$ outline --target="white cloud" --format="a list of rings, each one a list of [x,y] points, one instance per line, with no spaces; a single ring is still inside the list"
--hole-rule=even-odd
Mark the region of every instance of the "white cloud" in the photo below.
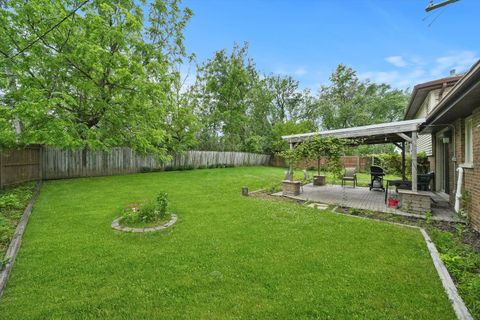
[[[476,52],[470,51],[457,51],[432,59],[428,59],[416,56],[407,59],[401,56],[391,56],[384,59],[393,66],[385,70],[380,70],[368,71],[359,73],[359,79],[369,79],[374,82],[381,83],[386,83],[394,87],[403,89],[412,88],[417,84],[449,76],[449,71],[453,69],[458,73],[467,71],[479,58]]]
[[[298,76],[302,76],[307,74],[307,70],[303,67],[299,67],[301,68],[297,68],[294,72],[295,75]]]
[[[304,67],[297,67],[296,69],[292,68],[290,68],[278,67],[274,72],[274,74],[283,75],[292,75],[299,77],[305,76],[308,72],[308,70]]]
[[[389,56],[391,57],[386,57],[385,60],[391,64],[397,67],[406,67],[408,64],[402,56]]]
[[[436,66],[431,71],[431,76],[438,76],[444,74],[449,71],[455,69],[457,73],[466,71],[479,59],[478,55],[472,51],[461,51],[459,52],[454,52],[448,55],[440,57],[435,60]]]

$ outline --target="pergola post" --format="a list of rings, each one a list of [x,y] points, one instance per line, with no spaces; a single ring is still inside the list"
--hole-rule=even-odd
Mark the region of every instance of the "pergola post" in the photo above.
[[[402,164],[402,178],[405,182],[406,178],[406,156],[405,143],[406,142],[402,141],[401,146]]]
[[[289,180],[293,180],[293,166],[291,162],[289,165],[288,173],[289,179]],[[294,149],[294,146],[292,142],[289,142],[289,145],[290,149]]]
[[[418,180],[417,171],[417,137],[418,133],[416,131],[412,131],[411,144],[411,148],[412,168],[412,190],[413,192],[417,192],[417,184]]]

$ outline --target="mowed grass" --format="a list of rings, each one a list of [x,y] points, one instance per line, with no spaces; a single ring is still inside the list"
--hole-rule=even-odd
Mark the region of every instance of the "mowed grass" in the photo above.
[[[55,181],[45,183],[32,215],[6,291],[0,302],[0,319],[307,319],[455,319],[454,314],[442,287],[421,234],[416,230],[374,221],[343,216],[304,207],[293,203],[241,196],[240,188],[246,184],[251,190],[268,185],[282,178],[284,170],[264,167],[235,168],[153,173],[112,177]],[[129,234],[113,231],[109,225],[125,205],[152,198],[159,191],[168,191],[172,210],[178,214],[179,221],[173,228],[154,234]]]

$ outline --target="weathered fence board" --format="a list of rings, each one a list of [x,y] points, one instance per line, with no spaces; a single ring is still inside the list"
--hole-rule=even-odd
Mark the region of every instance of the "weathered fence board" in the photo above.
[[[340,160],[342,167],[355,167],[358,171],[362,172],[364,171],[368,171],[371,164],[371,158],[366,156],[342,156]],[[284,159],[276,155],[271,158],[270,165],[277,167],[288,167]],[[305,160],[298,163],[298,168],[317,168],[317,160]],[[327,159],[326,157],[321,157],[320,164],[323,165],[326,163]]]
[[[183,154],[175,156],[168,163],[159,163],[154,156],[144,156],[138,154],[130,148],[115,148],[109,152],[85,150],[65,150],[49,147],[34,146],[16,150],[0,151],[0,187],[28,181],[43,179],[56,179],[95,176],[103,176],[124,174],[155,170],[175,169],[189,167],[210,167],[220,165],[246,166],[251,165],[269,165],[271,155],[245,153],[241,152],[189,151]]]
[[[30,147],[19,149],[8,150],[0,152],[0,188],[5,186],[24,182],[41,179],[40,160],[41,162],[41,148],[38,146],[30,146]]]
[[[164,163],[159,163],[154,156],[147,156],[139,155],[129,148],[115,148],[109,152],[105,152],[85,150],[64,150],[48,147],[43,150],[43,162],[42,170],[44,179],[56,179],[78,177],[97,176],[101,176],[123,174],[154,170],[174,169],[185,167],[206,167],[220,165],[233,165],[237,166],[256,165],[268,165],[270,160],[270,156],[262,154],[254,154],[238,152],[193,151],[191,151],[173,157],[171,161]]]

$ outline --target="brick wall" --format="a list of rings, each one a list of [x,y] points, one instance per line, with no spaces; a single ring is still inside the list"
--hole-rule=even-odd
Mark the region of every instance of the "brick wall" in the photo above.
[[[480,128],[476,127],[480,125],[480,108],[477,108],[473,114],[473,168],[464,168],[464,173],[462,191],[465,190],[470,193],[470,203],[467,209],[471,222],[475,229],[480,230]],[[456,162],[450,162],[450,168],[449,173],[450,181],[449,185],[450,195],[450,201],[453,206],[455,202],[456,185],[459,173],[455,172],[459,165],[463,164],[465,160],[465,119],[458,119],[453,124],[455,128],[455,150]],[[450,160],[454,154],[453,145],[450,148]]]
[[[473,158],[474,168],[468,168],[464,169],[464,186],[466,190],[469,190],[470,194],[470,208],[468,208],[470,213],[470,218],[472,223],[478,231],[480,228],[480,128],[476,127],[480,125],[480,108],[477,108],[473,114]]]

